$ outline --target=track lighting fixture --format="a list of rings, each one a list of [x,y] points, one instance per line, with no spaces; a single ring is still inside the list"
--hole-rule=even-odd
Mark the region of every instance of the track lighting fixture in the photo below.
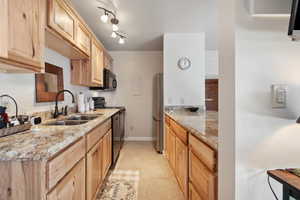
[[[118,43],[120,44],[124,44],[125,43],[125,39],[127,38],[124,33],[119,32],[115,31],[113,31],[111,36],[114,38],[118,38],[117,37],[119,38]]]
[[[116,15],[113,11],[107,10],[108,9],[102,7],[98,7],[98,9],[100,9],[104,11],[104,13],[100,18],[103,23],[107,23],[111,15],[111,19],[110,22],[112,25],[112,31],[113,31],[111,35],[112,38],[119,38],[119,44],[124,44],[125,42],[125,38],[128,38],[125,35],[125,34],[118,32],[119,30],[119,21],[116,16]]]
[[[107,23],[109,18],[108,14],[105,10],[104,13],[101,17],[101,21],[104,23]]]

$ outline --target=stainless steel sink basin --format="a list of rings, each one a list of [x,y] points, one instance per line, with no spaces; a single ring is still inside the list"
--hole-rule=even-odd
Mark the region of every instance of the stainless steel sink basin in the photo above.
[[[75,115],[67,118],[67,120],[89,120],[87,121],[93,120],[101,116],[101,114],[96,114],[98,115],[92,114],[88,115]]]
[[[50,126],[71,126],[84,124],[88,122],[88,120],[59,120],[51,122],[50,122],[43,125]]]

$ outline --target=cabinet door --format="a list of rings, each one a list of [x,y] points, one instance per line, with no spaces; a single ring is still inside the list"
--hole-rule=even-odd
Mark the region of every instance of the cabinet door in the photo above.
[[[100,184],[101,184],[102,178],[102,173],[101,175],[102,167],[102,150],[103,152],[102,145],[102,140],[101,140],[88,152],[87,157],[87,200],[92,200],[96,194],[97,191]]]
[[[89,77],[87,71],[89,70],[90,64],[89,60],[85,60],[83,59],[81,60],[72,60],[71,65],[71,84],[76,85],[85,86],[89,86]]]
[[[207,169],[207,168],[194,153],[190,150],[189,153],[189,177],[196,190],[198,191],[201,198],[207,200],[216,200],[217,189],[217,185],[216,176]]]
[[[45,21],[45,11],[43,1],[37,0],[7,0],[8,12],[8,45],[7,52],[8,60],[22,64],[29,65],[32,70],[37,71],[43,71],[44,67],[43,57],[45,28],[44,19]],[[24,68],[28,68],[25,65]]]
[[[111,162],[111,131],[109,131],[103,138],[103,149],[102,162],[103,160],[102,167],[102,176],[104,179],[109,169]]]
[[[103,52],[97,43],[97,41],[93,40],[92,44],[92,48],[91,63],[92,63],[91,68],[91,72],[90,70],[91,76],[91,83],[96,86],[102,86],[103,84]]]
[[[76,40],[78,48],[88,55],[89,57],[90,53],[91,39],[89,31],[85,28],[85,26],[80,23],[78,23],[77,26],[77,38]]]
[[[176,137],[174,132],[170,129],[169,132],[169,160],[170,164],[173,169],[174,171],[175,169],[175,155],[176,147],[175,149],[176,145]]]
[[[85,160],[83,159],[70,171],[54,189],[47,196],[47,200],[84,200],[85,198]]]
[[[176,136],[176,150],[175,169],[175,173],[177,177],[179,184],[185,196],[187,197],[188,175],[188,149],[186,145],[178,138]]]
[[[75,28],[76,22],[74,14],[71,11],[68,7],[63,1],[64,0],[48,0],[48,26],[49,26],[63,37],[69,41],[75,44]]]
[[[189,200],[205,200],[203,199],[202,199],[195,189],[193,185],[190,183],[189,184]]]
[[[111,129],[108,133],[108,169],[109,169],[112,163],[112,131]]]

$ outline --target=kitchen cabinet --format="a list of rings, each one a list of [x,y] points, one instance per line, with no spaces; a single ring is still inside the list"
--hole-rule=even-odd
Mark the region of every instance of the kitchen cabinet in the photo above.
[[[217,152],[205,143],[196,137],[177,122],[169,117],[165,115],[165,153],[168,160],[180,187],[183,192],[186,199],[193,200],[217,200]]]
[[[103,141],[101,140],[88,152],[87,157],[87,200],[89,200],[96,199],[94,198],[97,192],[98,188],[102,181],[102,159],[103,149]]]
[[[52,157],[46,159],[30,160],[9,160],[0,162],[0,174],[1,178],[0,185],[0,199],[25,200],[94,200],[96,194],[99,190],[103,181],[108,173],[111,163],[112,136],[111,132],[112,128],[111,119],[109,119],[95,127],[95,128],[69,145],[65,147],[59,152],[55,153]]]
[[[113,62],[113,60],[110,55],[106,52],[105,51],[104,58],[104,68],[111,70],[112,70]]]
[[[189,200],[206,200],[202,198],[201,197],[191,183],[189,185]]]
[[[71,63],[71,84],[76,85],[85,86],[89,86],[90,82],[90,77],[89,73],[87,73],[90,69],[90,61],[87,59],[83,59],[79,60],[72,60]]]
[[[111,137],[112,135],[110,130],[103,138],[103,145],[102,162],[102,175],[104,178],[110,168],[111,160],[111,145],[110,147],[111,141]]]
[[[196,155],[191,151],[189,153],[189,168],[190,166],[189,173],[190,181],[191,183],[198,192],[199,190],[199,195],[202,199],[209,200],[216,200],[216,177],[213,172],[209,171],[206,167]]]
[[[76,40],[78,48],[83,51],[83,52],[89,56],[90,54],[91,40],[91,36],[89,32],[85,26],[82,23],[78,22],[77,25],[77,35]]]
[[[48,26],[50,27],[65,39],[74,44],[76,39],[75,36],[75,32],[76,18],[66,3],[62,0],[48,0]]]
[[[101,47],[98,42],[94,39],[92,42],[91,51],[91,68],[89,72],[87,72],[91,74],[91,84],[94,86],[102,86],[103,84],[103,70],[104,66],[103,55],[103,51]]]
[[[44,72],[44,63],[43,59],[44,49],[45,23],[46,12],[45,7],[45,2],[38,0],[4,0],[0,2],[0,24],[1,28],[0,33],[0,69],[4,71],[13,72]]]
[[[47,196],[47,200],[84,200],[85,198],[85,159],[82,159],[61,181]]]
[[[180,139],[176,137],[176,146],[175,157],[176,155],[175,164],[175,173],[177,177],[178,182],[181,189],[187,198],[188,188],[188,148]]]

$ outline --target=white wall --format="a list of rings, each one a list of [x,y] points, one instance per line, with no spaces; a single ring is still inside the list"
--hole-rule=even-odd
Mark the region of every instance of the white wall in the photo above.
[[[251,200],[274,199],[267,183],[266,169],[300,167],[300,162],[299,158],[300,148],[299,144],[300,138],[300,125],[295,123],[295,120],[300,113],[300,107],[299,103],[300,95],[300,43],[291,41],[287,36],[288,18],[273,17],[259,18],[251,18],[247,13],[241,1],[236,1],[237,20],[236,33],[236,85],[237,89],[236,94],[236,164],[237,170],[236,195],[238,200]],[[286,109],[272,109],[270,103],[270,86],[275,83],[282,83],[288,85],[288,101]],[[281,185],[274,183],[276,193],[281,194]]]
[[[54,103],[36,103],[35,98],[35,74],[12,74],[0,73],[1,86],[0,89],[0,94],[6,93],[14,97],[18,103],[20,115],[22,113],[29,113],[41,111],[46,111],[54,109]],[[70,89],[75,94],[80,92],[78,91],[88,92],[87,88],[74,86],[70,84],[70,60],[67,58],[59,54],[54,51],[49,49],[45,49],[45,61],[47,62],[63,68],[64,74],[64,85],[65,89]],[[62,102],[62,104],[69,104],[72,102],[70,94],[65,94],[65,102]],[[9,106],[9,109],[15,113],[14,106]],[[8,100],[3,99],[4,102]]]
[[[218,51],[216,50],[207,50],[205,54],[205,78],[208,79],[214,79],[219,77],[219,58]]]
[[[218,149],[218,200],[235,200],[235,128],[235,61],[234,32],[235,20],[235,13],[234,8],[235,4],[235,0],[227,0],[225,1],[218,1],[218,12],[219,16],[218,21],[218,34],[218,42],[219,62],[220,66],[219,69],[220,73],[219,84],[219,114]]]
[[[195,106],[202,106],[206,103],[204,101],[205,99],[205,33],[200,33],[198,34],[165,34],[164,39],[164,75],[165,97],[165,105],[169,106],[172,105]],[[192,65],[189,69],[184,71],[178,68],[177,63],[181,57],[188,57],[192,61]]]
[[[111,54],[114,60],[114,67],[113,71],[116,73],[118,82],[118,87],[116,91],[111,93],[101,92],[99,94],[100,96],[104,96],[110,106],[126,106],[126,137],[130,140],[150,140],[152,137],[152,108],[153,94],[152,96],[153,79],[154,75],[163,71],[163,56],[162,52],[149,52],[145,51],[135,52],[136,51],[124,52],[112,51]]]

